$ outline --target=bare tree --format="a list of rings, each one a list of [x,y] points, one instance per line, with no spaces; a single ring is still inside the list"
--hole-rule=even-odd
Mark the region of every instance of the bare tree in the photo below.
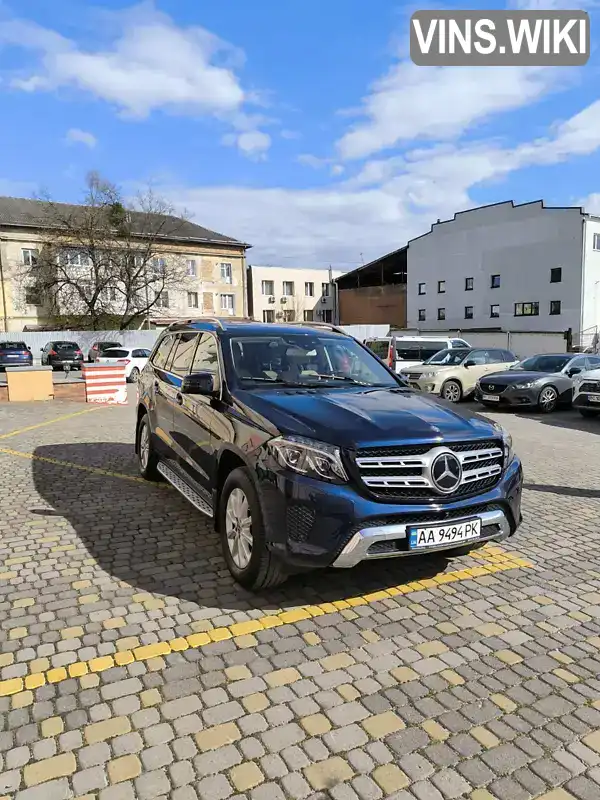
[[[121,330],[130,326],[132,322],[146,318],[154,308],[161,307],[163,298],[170,289],[182,290],[187,278],[186,258],[169,248],[168,243],[182,234],[186,219],[175,215],[172,207],[150,190],[137,195],[133,202],[127,203],[118,188],[94,172],[87,177],[85,194],[81,206],[56,203],[48,196],[40,198],[40,217],[38,223],[44,237],[37,262],[24,267],[24,279],[30,292],[35,292],[50,318],[58,322],[68,322],[96,330],[115,325]]]

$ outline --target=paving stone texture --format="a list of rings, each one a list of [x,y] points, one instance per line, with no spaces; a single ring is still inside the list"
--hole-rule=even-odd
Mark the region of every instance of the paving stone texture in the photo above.
[[[71,403],[0,406],[1,513],[0,518],[0,800],[133,800],[200,800],[305,798],[343,800],[440,800],[463,797],[473,800],[600,800],[600,421],[583,421],[571,411],[550,416],[494,414],[512,433],[525,467],[524,524],[516,537],[502,546],[459,558],[433,556],[363,565],[353,570],[316,573],[258,597],[243,590],[230,579],[209,524],[171,488],[139,481],[132,445],[135,406],[95,409]]]

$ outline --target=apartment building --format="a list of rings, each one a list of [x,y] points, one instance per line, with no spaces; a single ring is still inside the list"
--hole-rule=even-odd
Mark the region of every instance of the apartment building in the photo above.
[[[343,271],[301,268],[259,266],[251,265],[248,269],[248,295],[249,315],[257,321],[268,322],[289,322],[318,321],[335,324],[339,321],[339,317],[335,279],[343,274]]]
[[[591,335],[600,328],[600,218],[584,213],[580,207],[546,207],[541,201],[517,205],[508,201],[455,214],[453,219],[433,224],[429,232],[409,242],[407,254],[407,325],[409,329],[446,330],[564,331]]]
[[[177,287],[161,293],[149,315],[150,325],[159,327],[182,318],[193,316],[247,316],[246,252],[250,245],[210,230],[194,223],[176,220],[177,225],[165,226],[160,245],[161,258],[153,259],[158,270],[171,258],[185,265],[185,276]],[[24,274],[32,276],[41,251],[48,237],[43,221],[42,204],[38,201],[0,196],[0,331],[20,331],[26,327],[30,329],[48,324],[48,311],[30,281],[23,279]],[[77,271],[82,285],[89,281],[89,264],[83,254],[74,250],[66,255],[70,268]],[[115,287],[106,289],[114,313],[120,313],[118,292]]]

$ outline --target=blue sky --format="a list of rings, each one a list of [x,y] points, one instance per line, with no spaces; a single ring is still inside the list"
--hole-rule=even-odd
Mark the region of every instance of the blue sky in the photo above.
[[[512,199],[519,203],[542,198],[550,205],[580,203],[600,214],[600,86],[599,75],[600,11],[592,1],[571,4],[590,10],[593,54],[583,68],[425,68],[412,66],[407,55],[408,20],[416,5],[380,0],[370,6],[358,0],[306,0],[302,3],[183,0],[155,0],[152,4],[107,0],[96,5],[78,0],[14,0],[12,4],[0,2],[0,86],[4,123],[0,128],[2,193],[29,196],[44,188],[57,200],[79,200],[87,171],[95,169],[130,192],[148,183],[199,223],[254,244],[248,259],[255,263],[351,268],[397,247],[428,229],[432,222],[474,205]],[[564,7],[569,1],[514,0],[513,7]],[[503,3],[460,3],[462,8],[504,8]]]

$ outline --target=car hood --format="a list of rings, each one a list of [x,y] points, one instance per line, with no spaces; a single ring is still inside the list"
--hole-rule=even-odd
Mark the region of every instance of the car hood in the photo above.
[[[587,379],[600,380],[600,369],[594,369],[592,370],[588,370],[581,373],[577,374],[576,379]]]
[[[297,390],[293,389],[245,390],[236,393],[240,411],[272,434],[295,435],[322,441],[346,448],[364,447],[415,441],[434,441],[441,438],[457,441],[474,438],[487,438],[498,435],[498,429],[486,418],[463,408],[459,408],[434,397],[400,389],[335,389]]]
[[[480,379],[480,383],[501,385],[505,386],[540,380],[542,380],[553,375],[559,375],[562,373],[550,373],[530,371],[512,371],[508,370],[503,372],[493,373],[485,376]]]

